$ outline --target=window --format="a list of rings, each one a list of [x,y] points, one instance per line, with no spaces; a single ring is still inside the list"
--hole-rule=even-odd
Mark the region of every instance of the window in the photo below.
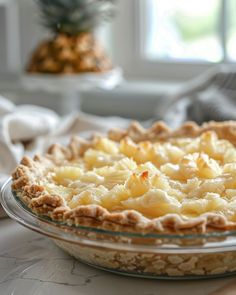
[[[223,49],[225,45],[220,43],[225,41],[220,37],[225,27],[221,28],[220,24],[223,24],[221,9],[221,0],[196,0],[173,0],[169,1],[161,0],[146,0],[147,10],[147,15],[145,49],[146,58],[168,60],[196,61],[219,62],[224,58]],[[222,20],[219,25],[218,20]]]
[[[124,65],[127,69],[128,75],[140,78],[169,79],[181,80],[192,77],[220,63],[227,63],[236,62],[236,0],[132,0],[119,0],[122,2],[121,9],[122,20],[123,24],[119,23],[122,29],[123,39],[123,54],[127,54]],[[124,29],[124,24],[132,27]]]

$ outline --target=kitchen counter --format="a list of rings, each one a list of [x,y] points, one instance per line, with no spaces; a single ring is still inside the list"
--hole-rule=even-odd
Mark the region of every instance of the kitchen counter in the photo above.
[[[231,278],[191,281],[166,281],[142,279],[120,276],[95,269],[85,265],[75,260],[56,247],[53,242],[39,234],[25,228],[10,219],[5,219],[0,221],[0,294],[3,295],[68,295],[117,295],[121,294],[128,295],[186,295],[206,295],[210,294],[225,295],[231,295],[236,294],[236,278],[230,277]],[[216,292],[212,292],[220,289],[223,291]],[[231,288],[230,292],[226,291]]]
[[[170,97],[181,89],[182,84],[180,83],[157,81],[124,81],[117,87],[108,91],[106,90],[97,88],[84,91],[80,91],[80,95],[78,94],[77,98],[64,93],[60,90],[49,91],[46,86],[41,90],[34,89],[36,90],[26,88],[21,82],[20,77],[14,76],[0,76],[0,94],[11,100],[16,104],[34,104],[53,109],[61,115],[65,115],[78,108],[80,104],[80,108],[83,112],[103,116],[118,116],[142,120],[149,119],[155,117],[156,119],[161,118],[170,102]]]

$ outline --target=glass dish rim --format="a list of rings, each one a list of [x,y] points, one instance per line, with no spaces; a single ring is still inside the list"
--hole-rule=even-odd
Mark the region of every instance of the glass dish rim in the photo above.
[[[1,203],[5,194],[10,193],[5,190],[10,190],[11,197],[15,200],[16,204],[27,214],[36,219],[50,226],[58,227],[63,226],[63,228],[71,229],[75,229],[83,231],[97,234],[101,234],[113,236],[117,236],[129,238],[156,239],[198,239],[217,238],[236,237],[236,230],[230,231],[231,230],[223,231],[213,231],[205,233],[201,233],[185,234],[181,233],[179,234],[175,234],[167,233],[169,234],[160,233],[162,234],[156,233],[141,233],[118,231],[104,230],[106,229],[85,226],[79,225],[78,226],[74,225],[69,225],[64,222],[55,221],[51,219],[47,216],[40,216],[31,211],[14,193],[11,188],[12,177],[5,181],[1,189],[0,197]]]
[[[234,239],[224,241],[210,242],[201,244],[187,245],[177,245],[174,241],[170,243],[166,242],[159,244],[151,243],[153,244],[146,244],[145,240],[140,244],[126,243],[123,239],[117,241],[107,239],[103,236],[101,240],[95,236],[85,236],[81,234],[81,229],[78,233],[71,231],[64,231],[63,228],[54,223],[50,223],[42,219],[42,221],[32,214],[23,209],[12,195],[11,188],[8,181],[6,186],[0,197],[3,207],[10,217],[22,225],[32,230],[50,238],[78,245],[84,245],[90,247],[96,246],[97,247],[102,247],[112,249],[118,251],[144,252],[153,253],[177,254],[204,253],[219,253],[231,251],[236,251],[236,237],[231,237]]]

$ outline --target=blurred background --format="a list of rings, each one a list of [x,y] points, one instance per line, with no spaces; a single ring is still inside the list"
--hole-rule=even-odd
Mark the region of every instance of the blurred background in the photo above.
[[[110,22],[96,28],[96,35],[111,58],[113,66],[122,69],[123,80],[114,87],[107,89],[100,87],[92,87],[88,89],[77,89],[79,102],[81,103],[76,106],[86,113],[104,116],[119,116],[143,120],[155,117],[156,119],[161,118],[171,95],[180,89],[183,83],[220,64],[229,65],[234,65],[236,58],[236,5],[235,0],[140,0],[118,0],[113,2],[116,7],[115,15]],[[0,0],[0,93],[17,104],[25,103],[34,104],[50,108],[63,115],[75,109],[73,104],[70,108],[69,96],[62,91],[51,91],[46,87],[27,87],[21,80],[26,75],[25,70],[32,56],[32,52],[39,46],[40,42],[51,35],[50,31],[42,25],[42,16],[35,0]],[[48,8],[52,2],[60,7],[60,1],[41,1]],[[51,10],[55,13],[55,7]]]

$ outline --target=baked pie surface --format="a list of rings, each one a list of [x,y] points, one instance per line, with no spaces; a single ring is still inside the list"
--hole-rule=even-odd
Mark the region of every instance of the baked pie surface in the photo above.
[[[12,175],[13,179],[12,189],[21,200],[34,212],[39,215],[48,216],[53,220],[65,222],[70,225],[82,225],[122,231],[170,233],[189,233],[236,229],[236,122],[230,121],[221,123],[211,122],[199,126],[189,121],[177,130],[172,131],[163,122],[157,122],[149,129],[143,129],[136,121],[126,130],[111,130],[107,136],[94,136],[89,142],[75,137],[67,147],[56,145],[51,146],[45,156],[35,156],[33,160],[25,156]]]

